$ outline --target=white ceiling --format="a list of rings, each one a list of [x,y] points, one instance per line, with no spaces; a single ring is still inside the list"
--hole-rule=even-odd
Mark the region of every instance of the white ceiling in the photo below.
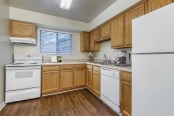
[[[85,22],[87,22],[87,23],[91,21],[99,14],[107,8],[113,3],[117,0],[73,0],[73,2],[70,10],[69,11],[67,10],[60,9],[59,4],[60,6],[60,0],[9,0],[9,2],[10,6],[23,9],[47,14],[57,16],[74,20]]]

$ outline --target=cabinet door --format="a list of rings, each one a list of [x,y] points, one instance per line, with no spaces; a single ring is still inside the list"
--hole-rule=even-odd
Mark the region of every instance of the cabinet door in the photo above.
[[[89,37],[89,32],[81,32],[80,35],[80,50],[81,52],[85,52],[89,51],[89,42],[90,38]]]
[[[106,23],[101,26],[101,39],[105,39],[110,38],[111,34],[111,25],[110,21]]]
[[[42,75],[42,94],[44,94],[58,91],[59,89],[59,71],[50,71],[46,72],[43,72]]]
[[[74,75],[75,81],[75,87],[80,87],[85,86],[85,83],[86,81],[85,78],[86,80],[85,76],[86,78],[85,73],[86,75],[85,71],[86,73],[85,68],[76,68],[74,73],[75,77]]]
[[[88,69],[87,68],[86,77],[86,86],[90,89],[92,89],[92,70]]]
[[[20,21],[12,20],[11,23],[11,36],[16,37],[22,37],[31,38],[35,38],[35,25],[30,23]]]
[[[172,3],[174,1],[170,0],[148,0],[148,12],[151,12],[164,6]]]
[[[93,71],[93,82],[92,80],[93,84],[93,89],[92,89],[96,95],[100,96],[100,81],[101,77],[100,79],[101,75],[100,77],[100,72]]]
[[[100,44],[99,43],[95,43],[94,38],[94,30],[90,32],[90,51],[99,51],[100,49]]]
[[[141,4],[127,12],[126,13],[126,18],[125,16],[126,20],[126,32],[125,45],[130,45],[131,47],[132,43],[132,20],[141,16],[145,14],[145,3],[143,3]]]
[[[101,39],[101,28],[99,27],[95,29],[94,32],[94,40],[96,41],[100,41]]]
[[[111,37],[112,47],[115,47],[124,46],[124,17],[125,16],[121,15],[115,18],[111,21]]]
[[[60,88],[61,90],[66,89],[73,88],[74,86],[73,81],[74,83],[73,79],[74,80],[73,76],[74,78],[73,73],[73,69],[61,69],[60,83]]]
[[[126,72],[122,72],[121,77],[121,111],[123,115],[124,116],[131,116],[132,112],[132,82],[131,82],[132,80],[131,73]]]

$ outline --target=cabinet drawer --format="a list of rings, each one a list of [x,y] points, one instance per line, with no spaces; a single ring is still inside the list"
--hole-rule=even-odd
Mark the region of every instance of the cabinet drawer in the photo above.
[[[94,66],[93,67],[93,71],[101,73],[100,72],[100,67]]]
[[[75,65],[76,70],[77,69],[81,69],[85,68],[86,65],[84,64],[78,64],[80,65]]]
[[[92,70],[92,65],[87,65],[87,69]]]
[[[132,73],[130,72],[121,72],[121,80],[126,81],[131,83],[132,81]]]
[[[63,65],[62,64],[61,69],[73,69],[74,67],[74,65]]]
[[[43,72],[48,71],[58,71],[59,70],[59,66],[42,66],[42,70]]]

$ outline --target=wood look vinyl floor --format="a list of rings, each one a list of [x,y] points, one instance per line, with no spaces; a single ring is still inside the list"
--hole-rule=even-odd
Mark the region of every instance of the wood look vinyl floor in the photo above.
[[[39,98],[41,99],[37,99],[19,102],[15,103],[7,104],[4,109],[0,112],[0,116],[119,116],[115,113],[108,107],[103,103],[95,96],[89,91],[85,89],[83,90],[79,90],[71,92],[55,95]]]

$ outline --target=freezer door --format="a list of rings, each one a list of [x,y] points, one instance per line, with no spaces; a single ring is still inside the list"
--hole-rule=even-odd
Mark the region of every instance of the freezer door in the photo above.
[[[154,55],[133,55],[133,62],[132,67],[133,65],[132,72],[132,100],[132,116],[173,116],[174,102],[174,54],[156,54]]]
[[[167,6],[148,14],[134,20],[133,23],[132,36],[133,40],[132,44],[133,42],[132,52],[135,53],[149,53],[168,52],[174,52],[174,4],[171,4]]]

